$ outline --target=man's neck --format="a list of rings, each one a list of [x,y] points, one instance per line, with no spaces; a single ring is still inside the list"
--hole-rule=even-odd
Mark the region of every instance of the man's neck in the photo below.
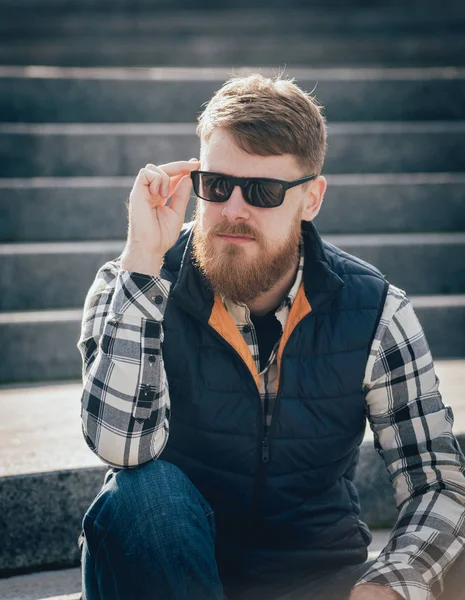
[[[248,302],[247,305],[251,313],[258,316],[263,315],[278,307],[291,288],[295,280],[299,259],[295,264],[282,279],[279,280],[273,288]]]

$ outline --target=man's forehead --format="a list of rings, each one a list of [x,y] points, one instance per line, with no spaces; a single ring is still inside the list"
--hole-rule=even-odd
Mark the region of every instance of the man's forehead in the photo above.
[[[241,177],[269,177],[281,179],[295,179],[301,177],[301,171],[295,157],[289,154],[264,156],[252,154],[240,149],[228,133],[214,130],[210,139],[202,142],[200,158],[201,162],[201,169]]]
[[[208,161],[221,160],[222,157],[226,156],[231,157],[231,156],[240,158],[240,155],[244,153],[242,149],[238,147],[232,137],[225,130],[217,128],[213,131],[208,139],[201,142],[201,160]]]

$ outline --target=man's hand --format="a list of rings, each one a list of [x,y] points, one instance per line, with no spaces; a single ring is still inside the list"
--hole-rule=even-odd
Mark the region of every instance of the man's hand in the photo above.
[[[370,584],[362,584],[353,589],[351,594],[349,600],[403,600],[402,596],[401,596],[391,588],[386,586]]]
[[[175,244],[183,225],[192,185],[189,173],[200,168],[200,162],[194,158],[189,161],[180,161],[158,166],[149,164],[139,172],[130,195],[128,206],[128,234],[127,243],[122,256],[121,267],[128,270],[155,275],[159,275],[160,267],[164,254]],[[171,196],[170,206],[165,205]]]

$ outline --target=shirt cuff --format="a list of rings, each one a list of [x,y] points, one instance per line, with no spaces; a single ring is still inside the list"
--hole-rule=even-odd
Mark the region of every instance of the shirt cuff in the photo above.
[[[354,588],[362,584],[369,584],[386,586],[391,588],[406,600],[435,600],[430,588],[421,575],[412,567],[404,563],[394,562],[376,561],[362,577],[355,583]]]
[[[163,320],[165,310],[171,286],[171,282],[162,278],[121,269],[118,273],[117,279],[113,296],[110,306],[110,316],[119,320],[124,317],[134,317],[139,319],[144,318],[159,321]]]

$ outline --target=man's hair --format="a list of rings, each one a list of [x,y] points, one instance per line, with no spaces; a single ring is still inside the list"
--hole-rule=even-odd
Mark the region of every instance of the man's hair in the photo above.
[[[202,142],[208,141],[215,128],[224,128],[232,137],[237,146],[248,153],[264,156],[287,154],[293,155],[306,174],[319,174],[322,168],[326,151],[326,128],[322,108],[312,96],[301,89],[291,80],[282,79],[280,75],[270,79],[259,74],[234,76],[223,84],[208,103],[205,109],[198,119],[197,134]]]

